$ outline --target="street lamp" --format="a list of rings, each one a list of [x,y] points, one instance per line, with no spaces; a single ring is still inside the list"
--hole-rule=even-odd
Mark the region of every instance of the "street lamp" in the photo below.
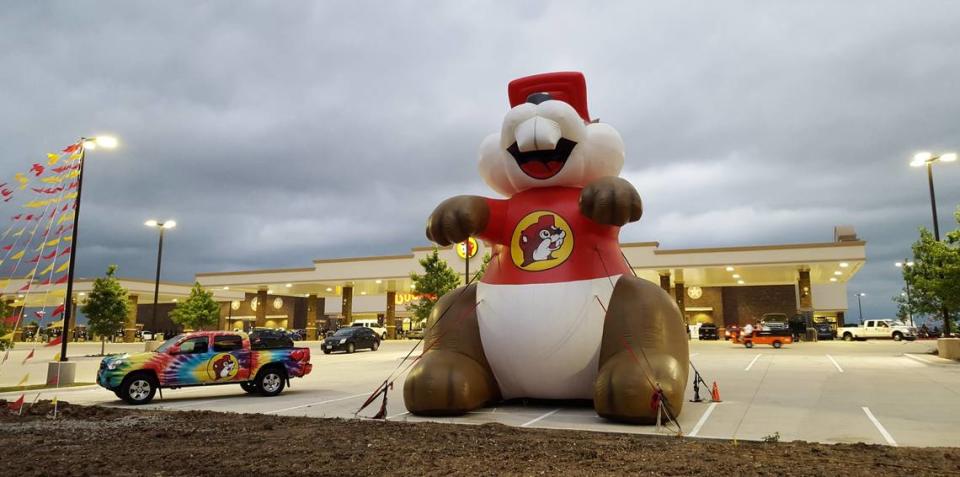
[[[936,240],[940,242],[940,236],[934,189],[932,170],[932,165],[937,162],[953,162],[957,160],[957,153],[948,153],[936,155],[929,152],[920,152],[915,155],[910,165],[914,167],[919,167],[926,166],[928,175],[928,180],[933,220],[934,231]]]
[[[938,162],[955,162],[957,159],[957,153],[950,153],[934,154],[930,152],[920,152],[915,155],[910,165],[914,167],[922,167],[926,164],[933,219],[934,233],[935,238],[939,243],[940,239],[940,235],[934,190],[932,167],[933,163]],[[949,312],[945,306],[941,309],[944,325],[944,336],[950,336]]]
[[[146,226],[159,229],[159,236],[157,262],[156,273],[154,298],[152,310],[151,329],[156,334],[156,327],[158,303],[158,297],[160,278],[164,230],[175,228],[176,224],[175,220],[158,221],[154,219],[150,219],[145,222]]]
[[[63,327],[61,333],[61,341],[60,362],[67,362],[67,343],[69,338],[70,324],[73,313],[73,288],[76,256],[79,249],[77,240],[78,236],[80,212],[86,152],[88,149],[92,150],[99,146],[108,149],[115,148],[118,143],[115,137],[108,136],[97,136],[93,137],[81,137],[76,144],[79,148],[77,186],[77,194],[75,206],[71,243],[72,251],[69,256],[68,277],[64,308]]]
[[[912,317],[912,306],[910,284],[909,280],[905,279],[907,304],[907,309],[911,327],[915,327]],[[895,262],[895,266],[898,268],[911,269],[915,264],[914,262],[907,259],[903,259],[905,260],[901,262]]]
[[[859,319],[861,326],[863,323],[862,303],[861,298],[866,295],[866,293],[862,292],[858,292],[860,293],[857,293],[858,303]]]

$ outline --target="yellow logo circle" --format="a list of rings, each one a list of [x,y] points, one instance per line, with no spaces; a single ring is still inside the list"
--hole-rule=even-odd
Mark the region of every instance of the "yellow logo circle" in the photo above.
[[[535,211],[525,216],[516,226],[511,241],[511,258],[516,266],[527,271],[541,271],[551,269],[560,265],[571,255],[574,245],[574,239],[572,230],[566,221],[559,215],[549,211]]]
[[[229,380],[235,377],[239,370],[239,363],[234,355],[227,353],[221,353],[216,355],[209,361],[207,369],[208,374],[212,380],[216,381],[223,380]]]
[[[475,238],[469,236],[468,241],[456,243],[456,249],[457,253],[460,258],[465,259],[469,256],[470,258],[474,257],[477,253],[478,249],[478,244]],[[469,248],[469,254],[467,253]]]

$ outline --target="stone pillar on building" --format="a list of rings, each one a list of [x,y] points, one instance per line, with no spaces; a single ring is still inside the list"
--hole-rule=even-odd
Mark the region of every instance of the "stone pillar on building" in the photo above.
[[[26,323],[26,317],[21,319],[20,316],[23,311],[23,307],[19,306],[12,306],[13,301],[11,300],[7,302],[11,307],[12,312],[12,316],[18,317],[19,321],[16,325],[18,325],[14,331],[13,342],[19,342],[23,340],[23,330]],[[5,317],[0,317],[1,318],[7,318]]]
[[[386,294],[386,309],[385,322],[387,330],[387,335],[388,339],[396,339],[396,291],[388,291]]]
[[[136,328],[138,309],[138,295],[131,295],[128,296],[128,310],[125,322],[124,324],[123,337],[125,343],[135,342],[136,336]]]
[[[324,336],[320,336],[319,330],[322,328],[329,330],[331,329],[331,325],[329,321],[326,317],[325,309],[326,309],[325,297],[319,296],[317,299],[317,318],[318,336],[321,340]]]
[[[798,313],[803,317],[804,321],[807,325],[812,325],[813,314],[814,312],[812,298],[812,290],[809,269],[800,269],[798,275]]]
[[[77,320],[78,316],[77,314],[78,308],[78,297],[76,297],[70,302],[72,303],[71,310],[71,318],[69,328],[64,335],[64,339],[71,341],[75,341],[73,338],[73,332],[77,324]],[[88,340],[93,340],[93,335],[88,326],[87,331]]]
[[[658,272],[659,276],[660,287],[669,294],[670,292],[670,275],[669,271],[662,270]]]
[[[685,290],[683,272],[682,270],[676,270],[674,273],[674,296],[682,317],[686,324],[687,320],[685,310]]]
[[[318,306],[318,298],[316,294],[309,294],[307,298],[307,320],[305,329],[306,331],[306,340],[311,341],[317,341],[317,330],[320,313]]]
[[[343,317],[343,325],[349,326],[352,322],[352,310],[353,286],[344,286],[342,289],[342,309],[341,313]]]
[[[838,328],[843,327],[845,324],[845,314],[842,310],[837,312],[837,316],[836,323]]]
[[[225,303],[220,303],[220,310],[218,322],[217,329],[223,331],[227,331],[229,325],[227,317],[232,313],[232,303],[233,302],[229,301]]]
[[[266,313],[269,305],[268,303],[267,290],[265,288],[257,290],[257,306],[255,318],[255,327],[264,327],[266,324]]]

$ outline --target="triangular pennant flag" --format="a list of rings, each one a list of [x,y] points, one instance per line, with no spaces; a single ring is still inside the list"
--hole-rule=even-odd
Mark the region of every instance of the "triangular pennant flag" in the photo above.
[[[62,150],[62,152],[68,153],[72,153],[78,150],[80,146],[80,143],[74,143]]]
[[[23,249],[12,256],[11,259],[18,260],[22,258],[24,256],[25,252]]]
[[[49,253],[49,254],[42,257],[44,260],[48,260],[52,258],[57,255],[57,251],[55,250],[54,250]]]
[[[28,282],[27,284],[22,287],[17,291],[21,292],[28,291],[30,288],[30,283]]]
[[[29,373],[27,373],[17,384],[16,386],[18,387],[23,386],[28,382],[29,378]]]
[[[40,255],[39,254],[30,260],[29,259],[29,263],[38,263],[40,259]]]
[[[58,351],[51,360],[55,362],[60,361],[61,354]],[[53,384],[57,384],[57,379],[58,378],[54,377],[54,382],[50,383]]]
[[[17,173],[15,174],[15,178],[19,183],[19,189],[23,190],[26,189],[29,179],[21,173]]]
[[[34,356],[34,351],[35,350],[31,349],[27,356],[24,359],[22,363],[22,364],[26,364],[26,362]]]
[[[60,278],[55,281],[54,284],[62,284],[67,282],[69,277],[69,274],[65,274]]]
[[[55,263],[51,262],[45,269],[40,272],[41,275],[44,275],[48,273],[52,270]]]
[[[69,262],[64,262],[60,267],[59,266],[55,272],[56,273],[60,273],[67,270],[69,267]]]
[[[63,313],[65,309],[65,305],[61,303],[53,312],[51,316],[56,317]]]
[[[52,153],[48,153],[47,155],[48,159],[48,165],[55,165],[58,161],[60,159],[60,155]]]
[[[8,408],[12,411],[17,412],[19,412],[23,405],[24,401],[24,394],[21,394],[20,398],[17,400],[13,402],[8,404]]]
[[[55,346],[61,344],[62,340],[62,336],[59,336],[47,343],[45,346],[50,347]]]

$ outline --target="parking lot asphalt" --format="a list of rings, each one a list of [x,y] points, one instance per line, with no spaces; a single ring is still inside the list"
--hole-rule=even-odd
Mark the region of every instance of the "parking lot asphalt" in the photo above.
[[[692,342],[690,358],[708,384],[718,383],[722,402],[709,402],[710,390],[701,388],[702,403],[686,402],[678,421],[684,435],[706,438],[756,440],[779,434],[779,439],[839,443],[859,442],[906,446],[960,446],[960,413],[955,411],[960,393],[960,365],[928,355],[935,349],[935,341],[907,342],[878,341],[797,343],[778,350],[768,347],[745,348],[726,342]],[[388,341],[376,352],[362,351],[352,354],[323,355],[317,342],[305,343],[312,351],[313,372],[304,379],[293,379],[291,387],[275,398],[248,395],[234,385],[185,388],[165,391],[146,409],[201,410],[298,416],[351,418],[368,395],[392,372],[403,365],[403,358],[416,341]],[[512,426],[652,434],[676,434],[676,429],[620,424],[599,418],[589,406],[549,402],[513,402],[479,410],[457,418],[425,418],[409,415],[402,404],[402,378],[388,395],[387,419],[398,421],[432,421],[465,424],[499,423]],[[42,382],[51,349],[38,347],[37,354],[26,366],[20,363],[31,348],[20,346],[0,371],[0,385],[7,385],[27,370]],[[109,391],[95,386],[56,390],[59,399],[79,404],[127,407]],[[71,344],[71,360],[79,363],[78,381],[93,382],[99,358],[79,356],[99,352],[99,344]],[[108,345],[108,352],[136,351],[144,345]],[[380,402],[361,412],[360,417],[374,415]],[[0,399],[15,399],[21,392],[0,393]],[[52,398],[54,391],[41,391],[40,399]],[[34,400],[38,391],[29,391],[26,400]],[[693,397],[692,385],[687,388],[688,399]]]

